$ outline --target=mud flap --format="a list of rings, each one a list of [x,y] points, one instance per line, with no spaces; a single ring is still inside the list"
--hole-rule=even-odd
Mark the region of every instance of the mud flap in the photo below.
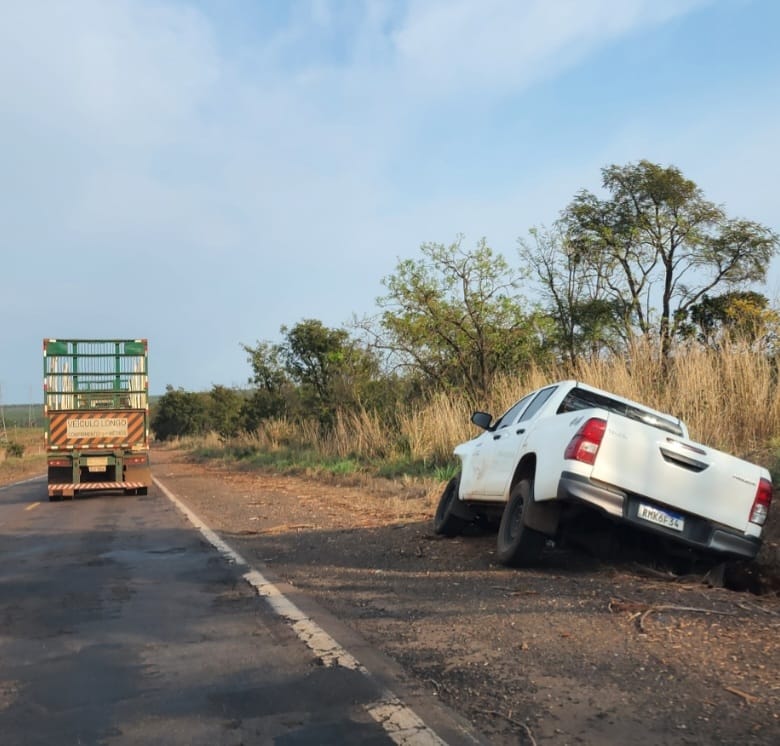
[[[126,465],[124,471],[124,477],[123,481],[127,482],[140,483],[148,487],[152,485],[152,475],[150,466],[147,464],[142,465]]]
[[[554,537],[557,533],[560,516],[560,504],[555,501],[547,501],[543,502],[531,502],[527,505],[523,505],[523,524],[550,537]]]
[[[470,522],[474,520],[475,516],[475,512],[471,505],[468,504],[459,499],[454,499],[450,509],[450,513],[462,519]]]

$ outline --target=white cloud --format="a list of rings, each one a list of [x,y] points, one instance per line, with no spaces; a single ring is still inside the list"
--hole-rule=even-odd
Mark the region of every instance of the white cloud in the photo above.
[[[578,0],[487,0],[477,3],[466,0],[428,0],[412,5],[404,24],[394,35],[400,67],[411,83],[429,94],[447,96],[465,91],[480,91],[487,95],[518,90],[555,74],[579,61],[595,48],[626,34],[661,23],[703,4],[703,0],[596,0],[589,2]]]

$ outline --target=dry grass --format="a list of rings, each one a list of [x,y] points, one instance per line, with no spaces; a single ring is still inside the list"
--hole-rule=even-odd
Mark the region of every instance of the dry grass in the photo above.
[[[43,432],[41,428],[13,427],[7,429],[7,441],[0,442],[0,478],[7,481],[35,474],[43,474],[46,469]],[[7,444],[17,444],[23,448],[23,452],[21,456],[10,455],[6,448]]]
[[[433,396],[431,400],[422,406],[411,406],[406,410],[398,413],[399,442],[403,443],[410,458],[414,460],[442,463],[450,457],[454,443],[472,437],[469,419],[472,409],[465,397],[459,397],[451,393],[440,393]]]
[[[390,453],[392,449],[388,436],[387,427],[376,413],[364,410],[357,412],[342,412],[337,414],[332,432],[326,440],[329,446],[329,456],[345,459],[356,455],[370,459],[379,459],[386,458]]]
[[[7,441],[4,437],[0,443],[0,458],[5,458],[5,452],[7,444],[18,444],[23,447],[25,456],[32,456],[44,453],[44,439],[43,430],[40,428],[17,427],[16,426],[7,428]],[[0,439],[4,435],[0,430]]]
[[[581,365],[576,376],[580,380],[680,417],[687,425],[693,439],[740,456],[750,456],[766,450],[780,430],[780,393],[774,361],[744,345],[734,344],[719,351],[694,346],[679,347],[669,364],[668,377],[664,379],[661,362],[655,351],[645,345],[635,348],[629,360],[617,358]]]
[[[581,362],[574,368],[535,368],[497,380],[486,401],[475,403],[454,392],[439,392],[423,403],[412,404],[396,412],[391,424],[370,410],[338,413],[333,428],[325,430],[317,421],[271,420],[250,435],[239,438],[239,444],[256,451],[273,452],[307,451],[325,459],[351,459],[367,461],[411,461],[437,465],[451,463],[453,446],[478,434],[470,419],[471,412],[479,408],[498,415],[526,393],[554,381],[573,378],[680,417],[688,426],[693,440],[773,467],[780,426],[780,387],[774,360],[746,345],[734,344],[719,351],[693,346],[677,348],[665,371],[656,349],[648,345],[636,345],[628,356]]]

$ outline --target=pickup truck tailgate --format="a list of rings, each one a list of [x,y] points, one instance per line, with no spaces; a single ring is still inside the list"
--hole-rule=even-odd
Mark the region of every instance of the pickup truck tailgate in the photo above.
[[[728,454],[715,450],[619,415],[610,414],[590,478],[664,504],[675,510],[686,511],[745,532],[761,474],[760,468]]]

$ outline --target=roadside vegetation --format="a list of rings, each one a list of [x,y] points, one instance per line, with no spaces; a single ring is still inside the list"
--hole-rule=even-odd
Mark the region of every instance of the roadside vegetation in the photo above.
[[[384,280],[375,315],[354,319],[344,328],[331,328],[314,318],[280,328],[280,341],[261,340],[244,346],[250,373],[246,388],[215,385],[207,392],[189,392],[171,385],[152,403],[152,429],[157,442],[185,449],[195,458],[226,463],[233,468],[263,468],[335,479],[390,479],[427,485],[433,490],[458,470],[451,451],[456,444],[478,434],[469,417],[477,408],[497,416],[527,392],[557,380],[574,378],[683,418],[696,441],[766,466],[780,485],[780,310],[754,288],[765,280],[767,268],[780,247],[780,237],[763,225],[729,217],[676,168],[645,162],[603,168],[601,193],[578,192],[553,226],[536,228],[519,240],[514,262],[481,240],[471,249],[459,237],[452,244],[425,243],[416,258],[403,259]],[[780,572],[780,506],[775,505],[764,536]],[[6,439],[0,468],[29,457],[27,442]]]
[[[30,426],[26,424],[11,424],[7,418],[5,431],[0,432],[0,480],[9,481],[46,472],[46,463],[43,442],[43,428],[39,426]]]
[[[493,250],[484,239],[469,249],[460,237],[450,244],[424,243],[417,257],[400,260],[394,272],[385,278],[375,313],[336,330],[313,318],[280,328],[281,340],[243,345],[251,371],[247,390],[214,386],[210,392],[191,393],[170,386],[154,406],[153,427],[157,440],[182,443],[198,458],[224,461],[236,466],[349,477],[364,475],[441,482],[455,472],[453,445],[478,434],[469,417],[476,408],[498,415],[527,392],[555,380],[575,378],[685,419],[693,439],[768,467],[780,484],[780,312],[755,287],[765,280],[767,268],[780,247],[780,238],[768,227],[728,215],[675,167],[643,162],[603,168],[600,193],[580,190],[551,227],[540,226],[518,241],[514,261]],[[767,528],[768,547],[777,554],[780,522],[776,505]],[[780,554],[771,561],[780,568]]]
[[[239,428],[229,434],[210,427],[208,394],[196,395],[204,411],[201,432],[179,435],[175,441],[203,458],[217,458],[286,471],[323,470],[341,474],[364,470],[392,477],[407,473],[445,478],[455,467],[451,450],[457,443],[476,436],[479,431],[469,421],[475,407],[498,415],[524,394],[558,379],[574,378],[683,418],[696,441],[766,465],[780,483],[780,385],[774,359],[744,343],[734,342],[717,350],[691,344],[675,348],[675,355],[665,362],[648,346],[633,347],[630,357],[613,356],[566,365],[533,366],[514,375],[504,374],[496,378],[488,396],[478,402],[462,392],[440,391],[416,401],[400,403],[389,413],[363,409],[336,409],[327,423],[315,417],[270,417],[249,430]],[[243,398],[237,393],[235,415],[240,422]]]
[[[780,314],[753,286],[762,281],[780,242],[775,232],[754,222],[729,217],[676,168],[643,162],[603,168],[601,192],[579,191],[552,227],[537,228],[518,242],[515,262],[490,248],[484,238],[469,250],[458,237],[452,244],[423,243],[418,257],[399,261],[394,273],[382,279],[386,294],[377,299],[377,312],[336,330],[310,318],[280,329],[281,341],[244,344],[251,373],[247,390],[215,385],[210,392],[191,393],[170,386],[154,406],[153,427],[158,440],[213,435],[197,449],[201,455],[287,468],[320,466],[335,473],[367,469],[392,473],[445,473],[453,468],[452,445],[476,434],[468,419],[475,408],[499,414],[524,393],[556,379],[576,378],[679,416],[687,422],[694,439],[774,467],[780,416],[777,367]]]

